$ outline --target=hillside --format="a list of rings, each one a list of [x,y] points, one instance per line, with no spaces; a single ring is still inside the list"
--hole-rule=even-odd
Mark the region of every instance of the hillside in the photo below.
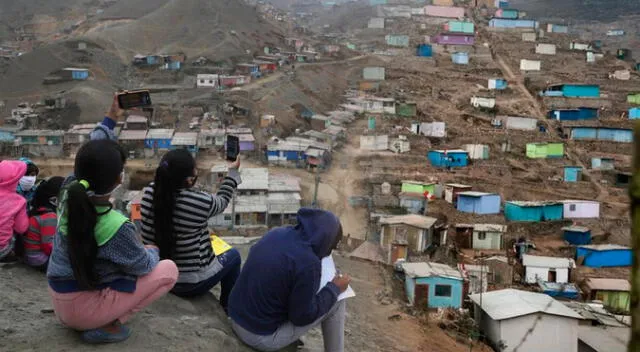
[[[570,23],[578,21],[587,20],[601,21],[608,22],[618,20],[620,16],[636,15],[640,14],[640,7],[637,0],[566,0],[562,1],[552,0],[512,0],[511,7],[526,11],[529,18],[543,19],[547,18],[562,19]]]
[[[188,57],[207,56],[214,59],[223,59],[246,54],[246,50],[253,51],[268,43],[277,43],[281,33],[273,26],[260,19],[255,9],[239,1],[227,0],[206,1],[198,0],[179,0],[161,1],[149,1],[120,2],[108,11],[107,15],[112,18],[134,18],[141,13],[150,12],[134,21],[129,21],[110,27],[101,26],[85,33],[89,38],[115,46],[123,60],[130,60],[133,55],[140,53],[169,53],[184,52]],[[149,12],[153,5],[157,7]]]

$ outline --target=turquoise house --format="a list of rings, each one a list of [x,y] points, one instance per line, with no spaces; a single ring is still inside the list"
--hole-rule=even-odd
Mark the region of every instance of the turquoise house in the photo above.
[[[582,167],[570,166],[565,166],[564,169],[564,181],[567,182],[577,182],[581,180],[582,172]]]
[[[405,288],[409,302],[416,308],[443,308],[447,307],[458,308],[462,306],[464,295],[464,280],[460,271],[445,264],[428,262],[408,263],[406,262],[402,264],[402,268],[405,274]]]
[[[507,201],[504,208],[505,217],[508,221],[531,222],[554,221],[563,220],[563,203],[555,201]]]
[[[640,108],[634,107],[635,108],[630,108],[628,112],[630,114],[628,115],[629,119],[640,119]]]

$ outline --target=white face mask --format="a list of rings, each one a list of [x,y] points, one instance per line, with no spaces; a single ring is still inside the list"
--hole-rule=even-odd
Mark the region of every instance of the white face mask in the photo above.
[[[34,186],[36,181],[36,176],[24,176],[19,180],[19,184],[22,190],[26,191],[30,191]]]

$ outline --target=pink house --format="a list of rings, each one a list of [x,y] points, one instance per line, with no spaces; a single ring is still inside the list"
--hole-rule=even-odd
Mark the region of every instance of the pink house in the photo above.
[[[439,6],[427,5],[424,9],[427,16],[437,17],[454,18],[463,18],[465,15],[465,9],[460,7]]]
[[[475,39],[473,35],[461,33],[442,33],[438,35],[433,37],[432,38],[432,43],[436,44],[445,45],[470,45],[468,46],[474,45],[474,41]]]

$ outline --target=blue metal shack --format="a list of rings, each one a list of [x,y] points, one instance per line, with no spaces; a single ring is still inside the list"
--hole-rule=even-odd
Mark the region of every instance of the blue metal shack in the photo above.
[[[591,243],[591,232],[589,228],[578,226],[571,226],[562,228],[564,240],[573,245],[586,245]]]
[[[539,281],[538,284],[542,292],[552,297],[555,297],[569,299],[579,299],[579,291],[576,285],[572,283],[565,283],[547,282]]]
[[[501,199],[500,194],[468,191],[466,192],[461,192],[457,194],[457,210],[462,212],[478,214],[498,214],[500,211]]]
[[[558,85],[552,85],[550,86],[542,92],[542,95],[551,97],[558,96],[573,98],[598,98],[600,95],[600,90],[598,85],[587,85],[565,84]]]
[[[0,142],[13,142],[15,139],[14,132],[10,130],[0,129]]]
[[[421,44],[417,46],[416,54],[417,56],[426,57],[432,57],[433,54],[432,47],[430,44]]]
[[[628,112],[629,114],[629,119],[640,119],[640,108],[634,107],[635,108],[630,108]]]
[[[602,127],[572,127],[571,129],[570,138],[576,140],[585,140],[592,139],[596,140],[629,143],[633,141],[633,133],[631,129],[610,128]]]
[[[429,151],[427,157],[430,162],[432,166],[445,168],[452,167],[466,167],[468,164],[468,152],[463,150],[436,150],[434,151]]]
[[[171,149],[171,143],[174,133],[174,129],[150,129],[147,133],[145,140],[145,148],[152,149]]]
[[[578,263],[582,262],[582,265],[589,267],[599,268],[606,267],[624,267],[632,265],[633,252],[631,248],[624,246],[609,244],[604,244],[600,245],[585,245],[577,247],[576,256]]]
[[[525,201],[509,201],[505,203],[504,214],[505,212],[505,218],[509,221],[537,222],[546,221],[553,221],[562,220],[563,216],[563,203],[553,201],[541,202],[533,201],[529,202]]]
[[[565,166],[564,169],[564,181],[567,182],[577,182],[581,180],[582,171],[582,167],[569,166]]]
[[[452,62],[455,64],[465,65],[469,64],[469,54],[465,52],[456,52],[451,54]]]
[[[456,269],[452,268],[445,264],[426,262],[417,263],[403,263],[402,267],[405,274],[405,288],[408,299],[411,304],[418,308],[440,308],[449,307],[458,308],[462,306],[464,296],[463,291],[464,281],[461,273]]]
[[[537,29],[539,25],[539,22],[533,20],[515,19],[492,18],[489,22],[489,27],[500,28],[528,28]]]
[[[598,112],[599,112],[597,108],[590,108],[582,107],[577,109],[560,109],[550,110],[548,114],[548,118],[554,119],[562,121],[577,120],[598,119]]]
[[[615,169],[615,159],[613,158],[601,157],[594,157],[591,161],[591,168],[594,169],[607,170],[611,170]]]

